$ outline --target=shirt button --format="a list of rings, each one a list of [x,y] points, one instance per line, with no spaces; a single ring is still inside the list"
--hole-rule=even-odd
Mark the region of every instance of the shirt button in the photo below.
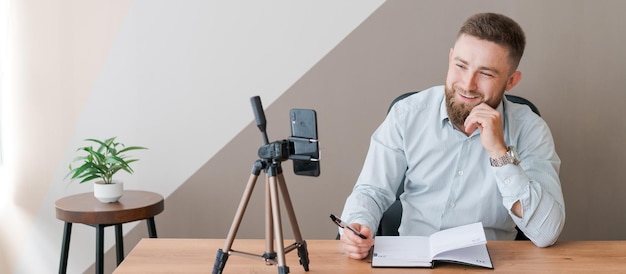
[[[465,173],[461,170],[460,170],[456,173],[460,176],[461,176]]]
[[[511,182],[511,180],[509,179],[505,179],[504,182],[506,184],[510,184]]]
[[[449,205],[451,206],[449,207],[454,208],[456,204],[454,202]]]

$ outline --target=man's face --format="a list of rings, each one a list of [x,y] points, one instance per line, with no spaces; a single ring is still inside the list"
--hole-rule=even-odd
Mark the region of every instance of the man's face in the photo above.
[[[454,48],[450,50],[449,59],[449,67],[445,87],[447,108],[450,119],[455,125],[462,125],[473,108],[483,102],[495,109],[501,101],[505,91],[510,89],[518,82],[512,79],[519,76],[517,71],[513,73],[508,56],[508,50],[504,47],[489,41],[479,39],[473,36],[463,35],[456,40]]]

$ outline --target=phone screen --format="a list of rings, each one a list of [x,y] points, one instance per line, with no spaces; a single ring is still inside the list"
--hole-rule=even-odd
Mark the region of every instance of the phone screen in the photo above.
[[[291,136],[297,138],[293,141],[294,145],[294,154],[306,156],[310,156],[316,161],[300,160],[293,160],[293,165],[294,173],[298,175],[313,176],[319,176],[320,172],[319,151],[317,127],[316,112],[311,109],[293,109],[290,111],[291,125]],[[306,139],[316,140],[314,142],[306,141]],[[298,138],[302,138],[299,141]]]

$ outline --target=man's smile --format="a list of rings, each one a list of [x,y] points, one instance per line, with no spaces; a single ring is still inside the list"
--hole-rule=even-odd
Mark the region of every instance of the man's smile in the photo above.
[[[477,100],[480,100],[482,96],[474,94],[466,92],[460,90],[456,90],[456,92],[462,101],[475,103],[474,102]]]

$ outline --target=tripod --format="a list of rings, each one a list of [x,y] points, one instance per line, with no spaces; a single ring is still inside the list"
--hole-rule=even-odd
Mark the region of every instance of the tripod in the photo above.
[[[221,274],[230,255],[235,254],[256,258],[263,258],[267,265],[278,264],[278,274],[289,274],[289,268],[285,262],[285,254],[297,249],[300,263],[305,271],[309,271],[309,260],[306,242],[302,238],[282,171],[281,162],[288,159],[288,150],[289,142],[285,140],[281,142],[268,143],[265,131],[265,118],[263,114],[259,97],[253,97],[252,102],[258,125],[263,134],[265,145],[259,149],[259,158],[253,165],[252,171],[224,245],[223,249],[218,249],[212,274]],[[251,253],[233,250],[232,246],[257,180],[262,170],[266,172],[266,184],[265,191],[266,195],[265,212],[265,252],[261,255],[256,255]],[[285,209],[290,221],[294,236],[295,242],[288,246],[284,247],[279,198],[279,188],[285,205]]]

